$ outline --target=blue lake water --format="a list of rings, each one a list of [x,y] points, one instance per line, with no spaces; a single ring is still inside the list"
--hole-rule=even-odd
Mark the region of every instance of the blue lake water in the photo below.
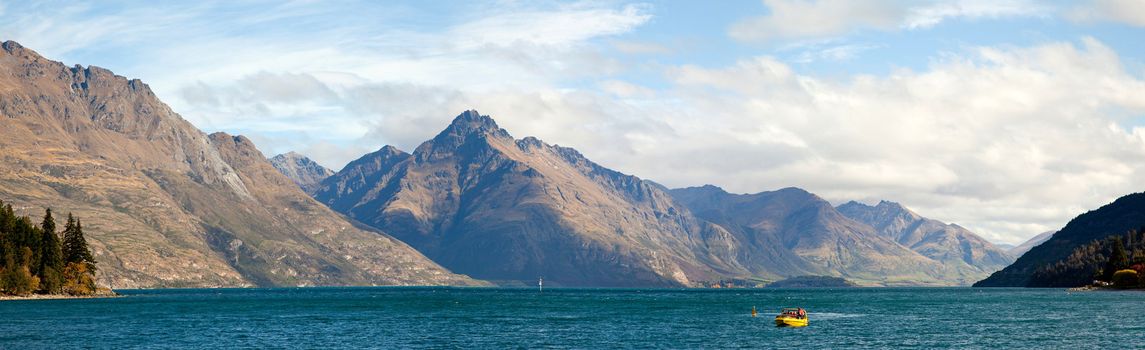
[[[804,348],[1054,348],[1077,347],[1124,348],[1145,347],[1145,292],[1076,292],[1054,289],[895,288],[714,290],[610,289],[522,289],[357,287],[353,288],[204,289],[120,291],[126,297],[106,299],[0,301],[0,349],[124,348],[141,347],[182,348],[592,348]],[[809,310],[809,328],[776,328],[771,318],[784,306],[800,306]],[[753,305],[760,311],[759,318],[749,315]]]

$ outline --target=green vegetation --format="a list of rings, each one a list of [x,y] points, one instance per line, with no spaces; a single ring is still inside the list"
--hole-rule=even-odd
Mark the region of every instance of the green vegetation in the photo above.
[[[30,217],[16,215],[11,205],[0,202],[0,294],[26,296],[34,293],[47,294],[91,295],[97,292],[94,276],[95,270],[95,262],[84,238],[80,222],[69,214],[68,221],[63,232],[64,238],[62,243],[56,229],[56,225],[50,209],[46,210],[44,217],[39,225],[34,225]]]
[[[855,287],[855,284],[840,277],[822,276],[797,276],[772,283],[767,285],[768,288],[838,288]]]
[[[1140,276],[1145,270],[1145,226],[1141,229],[1132,230],[1122,235],[1116,235],[1082,245],[1074,249],[1066,258],[1053,263],[1044,265],[1035,270],[1029,282],[1028,287],[1073,287],[1089,285],[1096,281],[1112,282],[1116,286],[1124,288],[1141,286]],[[1131,270],[1133,274],[1126,273]]]
[[[1138,272],[1132,269],[1126,269],[1115,272],[1112,276],[1112,286],[1120,288],[1134,288],[1140,286]]]

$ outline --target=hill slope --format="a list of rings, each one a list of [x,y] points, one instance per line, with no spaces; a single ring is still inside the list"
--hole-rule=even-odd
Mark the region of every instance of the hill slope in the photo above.
[[[1101,240],[1112,235],[1120,235],[1145,225],[1145,193],[1136,193],[1121,197],[1109,204],[1083,214],[1073,219],[1064,227],[1043,243],[1034,247],[1020,257],[1011,265],[974,285],[980,287],[1023,287],[1029,284],[1031,275],[1038,269],[1065,259],[1077,248],[1096,240]]]
[[[402,243],[376,231],[359,228],[306,195],[273,167],[245,137],[220,134],[206,135],[169,109],[140,80],[129,80],[99,67],[64,66],[10,41],[0,44],[0,156],[0,198],[35,216],[50,203],[58,213],[71,212],[82,218],[100,268],[100,280],[116,288],[249,286],[254,285],[451,284],[476,283],[469,278],[450,273]]]

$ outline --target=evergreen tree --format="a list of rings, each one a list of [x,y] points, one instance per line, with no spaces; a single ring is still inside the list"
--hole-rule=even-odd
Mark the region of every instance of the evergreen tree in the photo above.
[[[61,249],[64,263],[63,275],[64,279],[63,292],[75,295],[84,295],[96,293],[96,286],[94,282],[94,275],[96,271],[95,262],[83,234],[82,223],[70,214],[64,230],[64,238]]]
[[[18,260],[20,264],[29,269],[30,273],[35,276],[39,274],[40,263],[41,259],[41,243],[42,235],[38,226],[32,223],[31,218],[25,216],[18,218],[16,224],[16,232]],[[22,249],[27,247],[28,251]]]
[[[42,292],[50,294],[59,293],[63,283],[63,274],[64,263],[61,248],[60,239],[56,232],[56,226],[50,209],[47,209],[42,223],[40,227],[42,236],[41,243],[41,256],[39,272],[40,284],[40,288]]]
[[[10,253],[13,251],[14,243],[11,238],[12,227],[14,226],[14,222],[10,205],[6,205],[0,200],[0,271],[3,271],[4,267],[12,265],[7,261],[15,261],[14,256]],[[0,290],[4,290],[4,286],[0,284]]]
[[[62,244],[62,253],[65,264],[72,263],[84,263],[90,265],[88,269],[94,271],[94,266],[95,262],[82,232],[82,224],[69,213],[69,218],[64,230],[64,240]]]
[[[1112,251],[1109,259],[1103,269],[1103,276],[1105,281],[1110,281],[1116,271],[1128,268],[1129,262],[1125,249],[1123,241],[1119,235],[1113,239],[1111,246]]]

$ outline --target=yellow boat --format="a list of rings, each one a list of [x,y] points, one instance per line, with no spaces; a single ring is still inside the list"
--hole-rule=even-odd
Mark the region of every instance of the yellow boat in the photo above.
[[[784,308],[779,315],[775,317],[776,326],[781,327],[803,327],[808,325],[808,318],[805,310],[801,308]]]

